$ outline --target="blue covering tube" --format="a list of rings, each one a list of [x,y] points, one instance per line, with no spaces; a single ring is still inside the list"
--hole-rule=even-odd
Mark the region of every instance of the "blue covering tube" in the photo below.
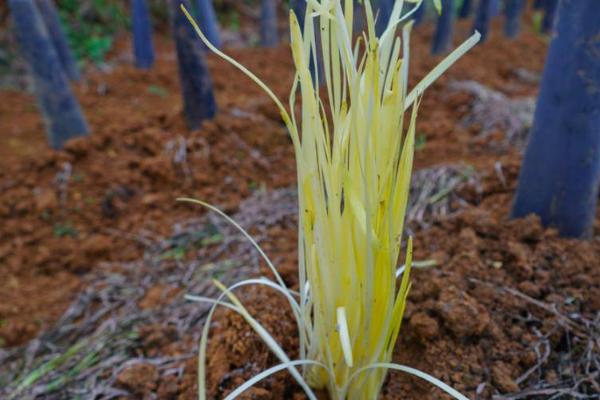
[[[512,213],[512,217],[522,217],[532,213],[539,215],[544,225],[556,227],[563,236],[586,237],[592,232],[597,202],[600,173],[600,62],[600,0],[560,0],[557,34],[551,42],[542,79],[539,97],[530,138],[521,169],[517,191]]]
[[[427,2],[423,1],[419,6],[415,12],[413,16],[414,22],[416,26],[422,24],[425,18],[426,10],[426,6]]]
[[[260,27],[260,31],[261,45],[265,47],[275,47],[279,42],[277,26],[277,2],[274,0],[262,0],[261,4]]]
[[[196,4],[198,23],[203,32],[211,44],[220,49],[222,43],[221,42],[217,17],[212,0],[196,0]],[[185,3],[184,1],[179,3]]]
[[[381,36],[387,27],[392,13],[395,0],[380,0],[376,3],[378,7],[377,10],[377,18],[375,28],[376,34],[379,38]]]
[[[474,23],[474,30],[478,31],[481,35],[480,43],[486,41],[489,34],[492,15],[492,11],[493,5],[492,0],[480,0],[480,1]]]
[[[189,9],[189,0],[169,0],[173,34],[175,42],[184,107],[184,113],[188,128],[192,130],[200,129],[203,121],[215,117],[217,109],[212,82],[205,58],[205,48],[187,18],[180,8],[180,3]]]
[[[505,35],[509,38],[515,38],[519,34],[521,27],[521,23],[522,15],[526,5],[526,0],[507,0],[505,6],[505,22],[504,31]]]
[[[149,10],[147,5],[146,0],[132,0],[131,10],[132,18],[133,42],[135,65],[141,69],[149,69],[154,65],[155,57],[152,34],[152,29]]]
[[[437,55],[445,53],[451,48],[453,36],[455,15],[454,0],[442,0],[442,9],[437,21],[436,30],[433,39],[431,51],[432,55]]]
[[[554,32],[555,28],[557,12],[558,12],[558,6],[559,0],[546,0],[544,3],[544,17],[542,23],[542,33],[550,34]]]
[[[463,2],[460,8],[459,13],[458,15],[460,19],[464,19],[469,18],[472,13],[474,4],[473,0],[463,0]]]
[[[27,63],[33,78],[35,93],[39,107],[43,115],[50,144],[53,148],[58,149],[62,148],[65,142],[72,138],[88,135],[89,130],[78,102],[72,92],[62,64],[39,11],[32,0],[8,0],[16,36],[22,54]]]
[[[61,26],[59,16],[56,7],[52,0],[37,0],[36,4],[43,19],[47,30],[67,77],[71,80],[78,81],[81,76],[74,56],[70,48],[64,32]]]

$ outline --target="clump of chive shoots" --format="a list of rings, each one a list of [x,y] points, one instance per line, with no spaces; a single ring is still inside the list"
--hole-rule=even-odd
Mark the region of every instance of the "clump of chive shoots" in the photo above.
[[[467,399],[446,384],[418,370],[392,363],[392,355],[399,334],[410,285],[409,279],[412,260],[412,238],[402,239],[412,171],[416,124],[420,100],[424,90],[480,39],[477,32],[448,56],[412,89],[408,89],[410,17],[423,1],[396,1],[387,27],[379,38],[375,33],[375,17],[369,0],[364,0],[367,32],[353,32],[354,0],[308,0],[304,26],[299,26],[297,15],[290,13],[291,47],[296,73],[287,108],[268,87],[246,68],[213,46],[185,10],[200,37],[210,49],[240,69],[273,99],[291,136],[296,158],[299,207],[299,291],[288,289],[273,264],[252,238],[234,221],[214,207],[203,202],[189,199],[218,213],[241,231],[256,248],[271,270],[275,279],[262,278],[245,280],[227,288],[219,282],[214,282],[223,292],[217,300],[190,296],[191,300],[207,301],[213,303],[202,333],[199,356],[199,397],[206,399],[205,362],[210,323],[217,305],[241,314],[282,363],[252,378],[225,398],[232,399],[263,379],[281,370],[288,370],[310,399],[317,399],[312,389],[326,389],[332,400],[377,399],[389,368],[399,370],[423,378],[458,399]],[[272,336],[249,313],[233,292],[246,285],[264,285],[282,294],[289,302],[298,326],[300,360],[291,360]],[[397,270],[403,242],[406,248],[402,271]],[[294,109],[300,93],[301,112],[297,115],[289,110]],[[322,96],[317,82],[323,82],[326,95]]]

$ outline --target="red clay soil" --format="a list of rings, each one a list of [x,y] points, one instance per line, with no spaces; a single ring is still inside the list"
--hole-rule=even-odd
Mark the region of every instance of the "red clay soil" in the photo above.
[[[431,228],[417,234],[415,245],[417,259],[435,259],[439,264],[437,268],[415,271],[403,328],[394,355],[394,361],[417,368],[431,374],[473,398],[491,398],[493,394],[512,393],[527,387],[527,379],[519,386],[517,379],[540,361],[534,350],[541,343],[563,356],[562,361],[555,353],[543,364],[541,380],[552,382],[570,378],[557,375],[558,364],[565,362],[567,342],[574,348],[587,346],[594,338],[594,331],[567,334],[561,327],[564,315],[579,314],[592,317],[600,308],[600,272],[597,267],[600,256],[600,239],[585,241],[560,238],[554,229],[542,229],[537,216],[509,222],[506,218],[515,187],[519,163],[513,159],[502,158],[507,186],[502,183],[492,169],[487,170],[480,201],[457,216],[440,221]],[[221,398],[240,384],[278,361],[241,317],[228,310],[217,315],[209,345],[208,376],[211,398]],[[292,358],[297,355],[296,329],[287,301],[265,290],[256,288],[243,293],[244,303],[257,318],[280,342]],[[447,397],[429,384],[392,371],[384,387],[382,399],[438,399]],[[264,399],[305,398],[288,373],[281,373],[248,391],[247,398]],[[284,236],[290,241],[286,247],[294,248],[295,232],[289,231]],[[183,397],[192,399],[196,389],[193,384]],[[555,305],[562,316],[555,315],[550,305]],[[190,372],[189,382],[194,382],[194,372]],[[294,274],[283,277],[293,282]],[[595,225],[600,228],[600,214]],[[288,259],[290,267],[296,260]]]
[[[0,130],[4,136],[0,157],[0,265],[2,277],[0,283],[0,338],[7,346],[25,342],[60,315],[78,289],[78,276],[102,263],[133,260],[142,256],[138,233],[143,230],[152,235],[166,234],[175,221],[192,217],[201,211],[174,202],[177,197],[186,196],[205,199],[230,211],[256,187],[290,186],[295,177],[293,154],[288,138],[267,98],[224,62],[211,57],[210,62],[221,112],[215,120],[206,123],[202,131],[187,132],[182,116],[177,73],[171,48],[165,48],[156,68],[146,73],[122,65],[110,74],[95,73],[88,76],[77,92],[93,133],[89,139],[73,140],[62,153],[48,150],[41,121],[32,98],[23,93],[7,92],[0,93]],[[291,77],[291,61],[283,50],[263,50],[259,58],[254,51],[233,51],[234,56],[257,71],[270,71],[265,79],[279,94],[284,95]],[[267,67],[267,59],[279,58],[277,63]]]
[[[95,268],[119,268],[118,263],[141,258],[144,238],[165,235],[174,223],[194,216],[203,211],[174,202],[178,196],[201,198],[230,212],[257,187],[276,188],[295,184],[295,168],[291,144],[270,100],[235,69],[213,56],[209,61],[221,113],[196,133],[185,130],[173,49],[159,39],[159,60],[154,70],[144,73],[122,64],[109,72],[91,72],[76,90],[93,132],[92,137],[71,142],[63,152],[47,150],[42,124],[30,95],[14,92],[0,92],[0,134],[5,145],[0,148],[0,345],[12,346],[26,342],[57,319],[81,287],[81,277]],[[446,90],[449,81],[471,79],[513,96],[535,95],[537,87],[517,77],[519,68],[539,74],[543,65],[546,43],[530,31],[515,41],[492,37],[488,43],[473,50],[424,96],[418,128],[427,141],[416,157],[417,168],[460,161],[473,165],[486,176],[482,195],[472,194],[472,207],[456,217],[441,221],[416,237],[417,259],[435,258],[440,264],[437,268],[416,272],[405,323],[394,359],[434,375],[472,397],[482,381],[481,396],[488,399],[493,391],[505,392],[519,389],[514,380],[537,361],[532,350],[536,332],[546,332],[555,326],[557,318],[501,290],[507,286],[537,300],[561,305],[561,310],[589,313],[598,309],[600,270],[592,268],[600,258],[600,242],[561,239],[551,230],[543,230],[534,218],[511,222],[506,219],[518,171],[519,156],[515,150],[499,155],[477,137],[477,127],[464,129],[459,122],[469,110],[470,96]],[[213,328],[209,358],[209,384],[214,398],[219,398],[243,381],[277,362],[241,318],[221,311]],[[233,50],[228,52],[264,79],[282,99],[286,97],[293,75],[289,50],[285,46],[271,50]],[[242,295],[246,305],[272,331],[293,359],[297,343],[294,323],[282,300],[263,290],[252,289]],[[130,370],[119,380],[135,393],[156,393],[159,398],[196,398],[196,366],[193,360],[186,363],[183,377],[158,381],[152,370]],[[286,281],[296,282],[295,231],[283,229],[270,233],[273,238],[264,249],[279,260]],[[382,398],[443,398],[427,385],[392,372]],[[305,398],[290,378],[283,373],[258,385],[245,398],[268,399]],[[423,76],[437,62],[428,56],[431,32],[423,28],[413,36],[412,75]],[[145,353],[194,344],[148,341]],[[497,160],[503,164],[503,182],[493,168]],[[168,339],[168,333],[158,328],[147,333]],[[560,346],[564,337],[551,337],[552,343]],[[458,36],[467,32],[461,24]]]

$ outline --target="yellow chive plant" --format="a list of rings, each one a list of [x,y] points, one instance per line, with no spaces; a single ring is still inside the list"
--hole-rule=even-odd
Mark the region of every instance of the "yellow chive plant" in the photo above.
[[[292,55],[297,70],[289,101],[289,110],[295,110],[296,96],[300,92],[301,111],[299,116],[288,110],[269,88],[247,69],[211,45],[184,8],[198,34],[211,50],[235,65],[266,91],[279,108],[292,140],[296,156],[299,204],[299,292],[287,288],[269,259],[249,235],[234,221],[214,207],[197,200],[183,199],[201,204],[220,214],[236,227],[254,244],[273,272],[275,280],[264,278],[246,280],[227,288],[215,281],[223,294],[216,300],[189,295],[194,300],[213,303],[202,333],[199,356],[199,398],[206,399],[205,365],[207,340],[211,319],[216,306],[223,306],[241,314],[280,360],[280,364],[261,373],[232,392],[226,399],[232,399],[261,380],[281,370],[287,369],[312,399],[316,399],[312,389],[326,389],[332,400],[353,400],[376,399],[389,369],[401,370],[427,380],[456,398],[465,399],[462,395],[433,377],[412,368],[390,363],[399,332],[410,286],[409,278],[412,255],[412,240],[408,238],[404,267],[397,271],[412,170],[417,111],[422,92],[461,56],[478,42],[479,34],[475,34],[438,65],[412,90],[408,91],[409,42],[411,25],[408,19],[422,0],[396,0],[387,29],[379,38],[375,33],[375,17],[369,0],[365,0],[367,30],[353,43],[353,0],[308,0],[304,27],[300,27],[294,12],[290,13]],[[301,359],[292,361],[273,338],[247,311],[233,292],[237,288],[254,284],[265,285],[283,294],[289,302],[298,324]],[[314,78],[311,74],[310,59],[321,59],[323,76]],[[327,95],[323,99],[315,82],[324,82]],[[409,3],[411,9],[403,13],[404,3]]]

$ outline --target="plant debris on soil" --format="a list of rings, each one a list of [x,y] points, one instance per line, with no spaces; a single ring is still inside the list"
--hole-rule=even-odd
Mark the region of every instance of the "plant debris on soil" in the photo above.
[[[192,399],[197,397],[197,347],[207,305],[186,300],[183,295],[215,296],[212,277],[229,284],[244,278],[269,274],[250,244],[222,219],[193,205],[175,202],[176,197],[195,197],[219,206],[252,233],[292,288],[297,284],[295,166],[291,143],[270,100],[235,69],[215,57],[208,57],[219,106],[219,116],[192,133],[185,130],[173,49],[168,41],[158,38],[158,66],[146,73],[122,64],[107,72],[90,72],[75,90],[93,130],[92,137],[71,141],[63,152],[49,151],[32,96],[17,91],[0,91],[0,133],[5,144],[0,151],[0,398],[133,398]],[[421,108],[407,233],[415,236],[415,259],[436,261],[414,271],[412,291],[394,361],[426,371],[475,399],[600,398],[600,215],[591,241],[559,238],[555,230],[542,228],[536,216],[510,222],[508,216],[532,108],[512,119],[522,99],[535,97],[546,48],[544,40],[529,30],[514,42],[495,36],[471,52],[425,94]],[[210,398],[221,398],[249,378],[277,361],[242,318],[227,311],[218,311],[211,329],[208,360]],[[284,300],[263,288],[248,288],[238,293],[246,306],[276,337],[292,358],[297,354],[296,326]],[[275,49],[239,49],[227,51],[265,80],[278,96],[286,98],[294,75],[289,49],[284,45]],[[383,399],[438,399],[446,397],[426,383],[392,371],[384,387]],[[285,372],[261,382],[242,397],[257,399],[301,399],[306,397]],[[430,26],[415,31],[412,58],[413,83],[437,62],[429,56]],[[467,36],[468,26],[460,23],[456,37]],[[451,83],[473,81],[467,87]]]

